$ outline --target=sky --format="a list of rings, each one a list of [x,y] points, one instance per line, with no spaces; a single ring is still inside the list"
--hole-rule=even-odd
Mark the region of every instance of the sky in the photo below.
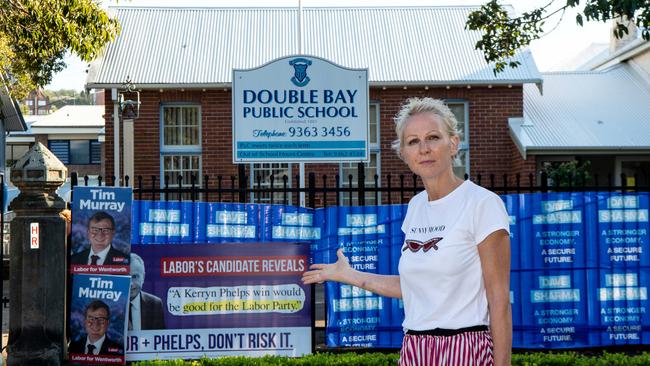
[[[557,70],[593,43],[605,43],[609,42],[610,27],[608,23],[585,22],[583,27],[576,25],[575,20],[576,9],[571,9],[565,13],[562,20],[557,16],[547,21],[544,29],[548,33],[540,39],[532,42],[530,48],[539,70],[543,72]],[[112,6],[165,6],[236,7],[259,6],[270,7],[274,6],[287,7],[297,7],[300,0],[146,0],[104,0],[101,5],[106,8]],[[301,0],[302,7],[349,6],[429,6],[462,5],[481,5],[488,0]],[[63,89],[84,90],[87,65],[75,56],[68,56],[64,59],[68,65],[66,69],[54,76],[51,84],[45,87],[52,90]],[[550,0],[506,0],[501,3],[512,5],[518,14],[547,4]],[[560,6],[565,0],[556,0],[554,9]]]

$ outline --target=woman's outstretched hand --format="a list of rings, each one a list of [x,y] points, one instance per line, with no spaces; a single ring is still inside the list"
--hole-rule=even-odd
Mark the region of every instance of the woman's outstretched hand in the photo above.
[[[343,253],[343,249],[340,247],[337,251],[338,260],[334,263],[328,264],[314,264],[310,266],[310,270],[304,273],[302,277],[303,284],[323,283],[325,281],[347,282],[345,280],[352,270],[347,257]]]

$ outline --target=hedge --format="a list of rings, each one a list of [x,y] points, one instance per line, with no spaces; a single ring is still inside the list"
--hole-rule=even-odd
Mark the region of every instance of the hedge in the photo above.
[[[318,353],[298,358],[274,356],[267,356],[259,358],[239,357],[205,358],[199,360],[139,361],[132,364],[134,366],[286,366],[325,366],[395,366],[399,355],[395,353],[366,353],[360,354],[348,352],[335,354],[331,353]],[[594,356],[585,355],[574,352],[565,352],[563,353],[536,353],[514,354],[512,360],[512,366],[650,366],[650,353],[645,352],[640,354],[632,355],[621,353],[604,353]]]

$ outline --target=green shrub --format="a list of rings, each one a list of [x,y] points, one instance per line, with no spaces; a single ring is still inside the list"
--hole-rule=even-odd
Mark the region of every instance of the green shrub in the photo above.
[[[198,360],[142,361],[133,363],[132,366],[392,366],[396,365],[399,357],[398,353],[365,353],[361,354],[350,352],[345,353],[318,353],[298,358],[275,356],[267,356],[259,358],[240,357],[205,358]],[[644,353],[636,355],[628,355],[624,353],[609,353],[605,352],[596,356],[584,355],[576,352],[544,353],[537,352],[533,353],[516,354],[512,355],[512,366],[650,366],[650,353]]]

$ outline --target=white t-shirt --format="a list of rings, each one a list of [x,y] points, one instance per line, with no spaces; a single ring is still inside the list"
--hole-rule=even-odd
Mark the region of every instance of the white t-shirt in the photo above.
[[[454,329],[489,324],[487,300],[478,250],[478,245],[490,234],[502,228],[509,232],[509,218],[504,205],[500,197],[468,180],[447,195],[437,200],[429,201],[426,191],[419,193],[410,200],[402,228],[405,238],[399,263],[400,281],[405,313],[403,328],[413,330],[428,330],[437,328]],[[418,249],[415,253],[407,245],[407,241],[412,241],[411,247]]]

